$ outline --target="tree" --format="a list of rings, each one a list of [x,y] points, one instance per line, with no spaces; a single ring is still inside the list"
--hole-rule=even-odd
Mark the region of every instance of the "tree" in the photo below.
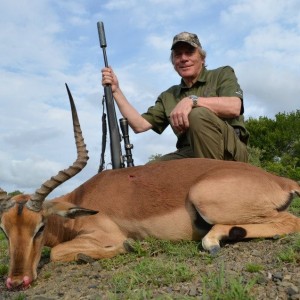
[[[7,194],[11,195],[9,196],[14,196],[17,195],[22,194],[24,193],[18,190],[16,190]]]
[[[277,174],[299,180],[300,176],[300,109],[295,112],[287,113],[278,113],[275,117],[275,119],[271,119],[266,117],[260,117],[257,119],[250,118],[246,122],[246,126],[250,133],[250,148],[256,148],[261,150],[259,159],[262,167]]]
[[[148,158],[149,162],[154,161],[161,157],[162,155],[163,154],[159,154],[155,153],[157,154],[152,155]]]

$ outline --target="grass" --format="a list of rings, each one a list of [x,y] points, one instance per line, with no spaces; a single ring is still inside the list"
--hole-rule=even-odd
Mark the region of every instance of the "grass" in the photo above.
[[[256,273],[263,270],[265,268],[261,265],[252,263],[248,263],[245,268],[247,272],[254,273]]]
[[[284,239],[283,244],[284,242],[285,246],[282,250],[277,252],[277,258],[279,262],[288,263],[293,263],[295,264],[300,263],[300,233],[297,233],[292,235],[288,235],[283,238]]]
[[[1,263],[2,259],[6,258],[8,254],[7,252],[8,244],[5,236],[3,232],[0,229],[0,277],[6,275],[8,272],[8,265],[5,263]]]
[[[199,278],[199,265],[205,266],[213,263],[215,258],[206,253],[199,251],[196,242],[182,242],[176,243],[149,238],[144,241],[138,241],[131,244],[136,252],[127,255],[119,256],[112,259],[106,259],[98,261],[102,268],[108,271],[115,271],[110,280],[107,288],[104,284],[98,288],[108,290],[109,299],[194,299],[194,296],[182,293],[180,286],[185,285],[190,289],[200,288],[194,292],[199,296],[201,293],[201,299],[244,299],[246,300],[255,299],[250,296],[251,289],[256,281],[247,282],[239,275],[236,277],[231,277],[225,272],[224,268],[220,268],[211,273],[202,272]],[[159,294],[155,291],[161,287]],[[121,269],[119,265],[124,265]]]
[[[0,276],[3,276],[7,274],[8,272],[8,265],[4,264],[0,264]]]
[[[97,261],[101,265],[102,274],[107,274],[100,279],[98,289],[105,292],[106,299],[161,299],[165,300],[170,299],[178,299],[186,300],[195,299],[195,296],[189,294],[189,290],[194,288],[197,296],[204,300],[216,299],[217,300],[232,300],[236,299],[251,300],[256,298],[252,295],[252,289],[255,284],[255,278],[246,280],[242,275],[238,274],[234,276],[228,274],[223,265],[216,262],[216,258],[198,250],[196,242],[185,242],[175,243],[151,239],[140,242],[136,242],[132,245],[137,252],[130,253],[127,255],[120,255],[112,259],[105,259]],[[247,272],[254,273],[262,270],[262,266],[249,263],[244,266]],[[220,267],[215,267],[211,273],[204,270],[212,264],[216,264]],[[43,276],[43,280],[53,277],[50,271],[46,271]],[[26,299],[24,292],[20,293],[13,300],[22,299]],[[295,247],[299,247],[299,240],[294,240]],[[182,285],[187,289],[181,290]],[[202,270],[199,270],[199,266],[202,266]]]
[[[203,294],[201,299],[206,300],[210,299],[219,300],[252,300],[256,299],[251,295],[251,290],[257,280],[255,279],[245,283],[242,276],[236,277],[232,277],[226,278],[228,277],[225,272],[223,266],[221,266],[220,271],[207,275],[203,277],[204,289]]]
[[[295,263],[297,255],[293,249],[294,248],[289,247],[284,250],[279,252],[278,255],[278,259],[283,262],[291,263]]]
[[[289,211],[294,214],[298,216],[299,218],[300,216],[300,197],[296,197],[298,198],[295,198],[289,208]]]
[[[123,293],[134,289],[139,286],[139,287],[158,288],[158,287],[174,285],[178,283],[186,282],[193,279],[196,273],[189,269],[188,265],[181,263],[177,263],[173,261],[162,261],[155,258],[145,258],[139,261],[133,266],[128,270],[124,270],[119,272],[112,276],[111,281],[110,288],[116,293]]]
[[[7,249],[8,245],[7,240],[4,234],[0,228],[0,259],[6,256],[7,254]]]
[[[298,233],[291,235],[287,235],[283,238],[286,245],[283,250],[279,251],[277,254],[277,258],[279,262],[290,263],[299,263],[300,261],[300,233]],[[298,197],[294,199],[294,200],[289,208],[289,211],[295,215],[299,217],[300,217],[300,198]]]
[[[22,293],[13,298],[13,300],[26,300],[27,298],[25,294]]]
[[[232,276],[227,274],[225,267],[221,265],[212,272],[203,272],[199,278],[198,265],[207,266],[216,263],[216,258],[212,257],[209,254],[199,251],[196,242],[186,242],[174,243],[152,239],[148,239],[144,241],[134,242],[133,247],[136,252],[118,256],[112,259],[104,259],[98,261],[103,272],[108,272],[111,276],[101,278],[99,282],[99,290],[106,290],[106,297],[111,300],[118,299],[175,299],[190,300],[196,298],[187,292],[182,292],[179,287],[183,285],[188,286],[187,290],[196,286],[196,294],[200,299],[207,300],[213,299],[218,300],[251,300],[256,298],[252,295],[252,290],[256,283],[255,277],[248,281],[241,275]],[[297,263],[295,258],[300,247],[300,235],[296,236],[292,235],[287,242],[286,247],[293,249],[293,251],[284,251],[278,254],[278,258],[283,263]],[[244,269],[250,273],[256,273],[263,270],[263,266],[252,263],[246,263]],[[20,292],[13,300],[21,299],[26,299],[25,294]],[[49,270],[43,276],[44,280],[52,277]],[[48,255],[49,249],[45,249],[45,254]],[[160,292],[156,292],[159,288]]]

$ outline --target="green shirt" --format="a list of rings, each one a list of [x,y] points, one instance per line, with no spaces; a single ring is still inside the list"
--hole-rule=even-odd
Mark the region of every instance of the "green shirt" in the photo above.
[[[243,92],[239,85],[233,69],[228,66],[227,66],[212,70],[208,70],[203,68],[196,83],[190,88],[186,86],[182,79],[180,85],[175,85],[160,94],[156,101],[154,106],[149,107],[147,112],[141,115],[153,126],[152,129],[160,135],[170,123],[170,114],[180,100],[190,95],[196,95],[200,97],[209,97],[236,96],[240,98],[242,102],[240,116],[234,118],[222,119],[234,127],[240,127],[243,138],[247,141],[249,134],[245,128],[243,114],[244,110],[243,101]],[[177,144],[177,148],[181,147],[189,144],[186,134],[180,134],[173,129],[173,131],[177,136],[178,140]]]

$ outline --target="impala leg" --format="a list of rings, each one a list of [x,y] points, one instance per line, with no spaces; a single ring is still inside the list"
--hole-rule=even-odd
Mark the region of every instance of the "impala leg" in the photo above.
[[[278,235],[288,234],[296,232],[300,232],[300,219],[297,217],[287,212],[281,212],[276,216],[271,219],[266,218],[266,223],[253,224],[235,225],[229,225],[215,224],[212,228],[208,233],[202,240],[202,245],[204,249],[209,251],[213,255],[217,253],[220,248],[220,241],[225,240],[238,241],[245,238],[265,238],[272,237]]]
[[[78,259],[78,254],[83,254],[90,257],[94,259],[110,258],[115,256],[119,254],[127,252],[123,244],[126,239],[123,237],[113,239],[104,236],[100,241],[91,238],[83,237],[79,236],[72,240],[58,245],[52,248],[51,253],[51,261],[72,261]]]

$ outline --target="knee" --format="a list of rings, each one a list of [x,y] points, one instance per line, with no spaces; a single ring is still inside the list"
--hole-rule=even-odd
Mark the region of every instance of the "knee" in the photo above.
[[[193,108],[189,115],[189,119],[190,129],[199,128],[203,128],[204,126],[203,127],[204,123],[207,127],[207,124],[216,124],[217,118],[218,118],[215,113],[214,113],[210,110],[204,107]]]

